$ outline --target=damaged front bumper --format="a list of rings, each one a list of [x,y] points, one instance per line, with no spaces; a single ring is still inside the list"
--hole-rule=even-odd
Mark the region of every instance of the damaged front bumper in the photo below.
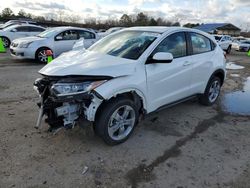
[[[51,129],[56,129],[63,126],[66,128],[73,128],[80,118],[83,118],[89,121],[94,121],[96,112],[98,108],[104,99],[97,93],[93,90],[86,92],[82,92],[78,94],[70,95],[66,95],[60,96],[56,95],[51,91],[51,87],[58,82],[58,79],[48,78],[43,78],[35,81],[34,85],[34,89],[38,92],[41,100],[38,104],[40,109],[38,119],[35,127],[38,128],[40,127],[43,116],[46,116],[45,122],[49,124]]]

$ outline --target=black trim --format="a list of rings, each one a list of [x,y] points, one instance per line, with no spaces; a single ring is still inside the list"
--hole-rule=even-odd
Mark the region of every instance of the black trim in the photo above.
[[[109,80],[113,78],[114,77],[108,76],[104,76],[106,75],[101,76],[89,75],[75,75],[59,76],[50,76],[44,75],[42,74],[43,77],[51,81],[59,81],[60,79],[60,82],[63,81],[67,83],[69,83],[73,81],[81,81],[79,82],[86,81],[92,81],[105,80]]]
[[[198,94],[194,94],[196,95],[192,95],[188,97],[186,97],[182,99],[172,102],[168,104],[166,104],[158,108],[153,112],[155,112],[168,108],[178,104],[189,100],[197,97]]]

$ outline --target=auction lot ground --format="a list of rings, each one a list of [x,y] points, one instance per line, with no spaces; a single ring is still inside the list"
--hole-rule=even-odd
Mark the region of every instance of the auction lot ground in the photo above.
[[[91,126],[77,127],[70,131],[62,131],[55,135],[47,132],[47,127],[44,123],[41,130],[33,129],[38,115],[38,109],[36,105],[38,98],[32,86],[35,79],[39,76],[37,71],[44,66],[31,61],[22,61],[12,60],[9,54],[0,54],[0,187],[75,187],[121,187],[139,187],[188,188],[250,188],[250,116],[244,115],[231,114],[223,110],[223,97],[228,93],[238,90],[243,90],[244,81],[250,76],[250,58],[244,54],[234,52],[228,58],[232,61],[245,67],[245,69],[229,71],[220,99],[213,107],[205,107],[198,104],[196,99],[147,116],[137,127],[134,133],[126,143],[112,147],[108,146],[93,133]],[[84,167],[88,167],[87,173],[83,173]],[[250,98],[244,102],[250,103]]]

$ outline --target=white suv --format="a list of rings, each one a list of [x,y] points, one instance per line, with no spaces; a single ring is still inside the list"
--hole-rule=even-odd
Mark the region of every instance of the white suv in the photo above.
[[[71,128],[83,119],[93,122],[94,131],[108,144],[117,144],[125,141],[131,134],[139,119],[139,115],[147,114],[167,106],[173,105],[191,98],[198,96],[201,103],[205,105],[212,105],[217,99],[226,74],[225,69],[225,58],[222,50],[217,44],[213,37],[201,31],[192,29],[177,27],[135,27],[128,28],[105,37],[85,51],[81,50],[68,52],[54,60],[39,71],[43,77],[36,80],[33,87],[38,91],[41,97],[41,102],[37,104],[40,108],[39,116],[36,127],[40,126],[43,115],[46,115],[46,121],[52,130],[62,126],[66,128]]]
[[[227,55],[228,54],[231,52],[232,46],[232,38],[230,36],[226,35],[214,35],[215,39],[223,50],[226,51]]]

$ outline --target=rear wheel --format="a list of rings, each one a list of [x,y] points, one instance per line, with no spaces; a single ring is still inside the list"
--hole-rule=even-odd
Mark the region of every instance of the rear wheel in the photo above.
[[[199,98],[199,100],[201,104],[209,106],[215,103],[219,96],[221,87],[221,83],[222,83],[220,78],[216,77],[212,77],[208,83],[204,94],[202,94]]]
[[[115,145],[123,142],[128,139],[131,134],[133,131],[136,124],[138,120],[139,113],[136,107],[132,101],[128,99],[120,97],[112,99],[108,102],[108,103],[103,106],[101,110],[101,113],[98,113],[98,117],[96,118],[94,130],[95,130],[96,134],[100,136],[107,144],[111,145]]]
[[[1,37],[2,39],[3,44],[5,48],[9,47],[10,45],[10,40],[6,37]]]

